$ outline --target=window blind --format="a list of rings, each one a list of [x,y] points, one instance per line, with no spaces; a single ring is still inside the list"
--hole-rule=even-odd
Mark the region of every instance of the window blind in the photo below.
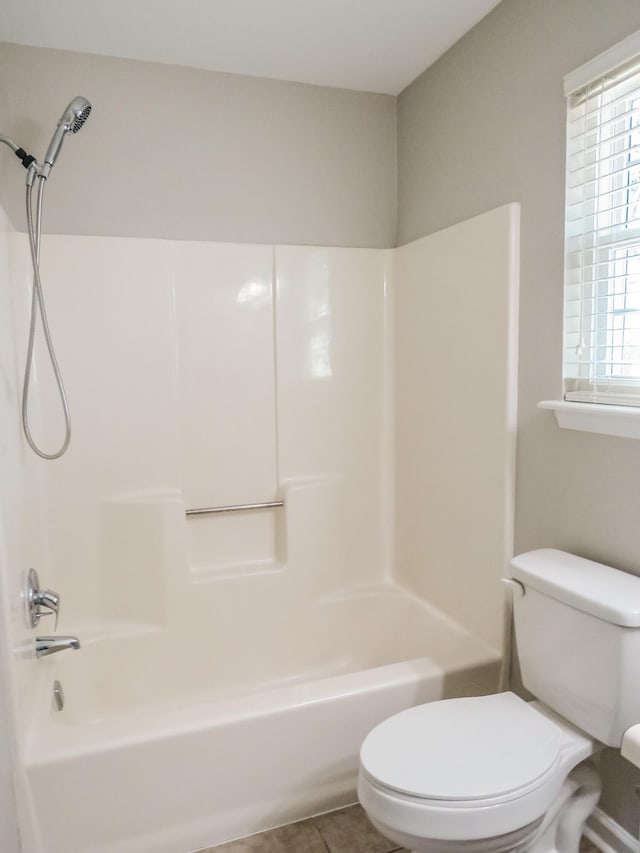
[[[564,353],[565,400],[640,406],[640,55],[568,94],[567,111],[567,159],[566,182]]]

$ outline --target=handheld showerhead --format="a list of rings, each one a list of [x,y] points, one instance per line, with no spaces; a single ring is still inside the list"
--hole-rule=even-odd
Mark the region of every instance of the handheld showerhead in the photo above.
[[[40,173],[42,177],[47,177],[59,154],[66,133],[77,133],[89,117],[92,107],[90,102],[82,96],[77,96],[68,105],[59,121],[46,153],[43,166]]]
[[[60,369],[58,365],[49,328],[39,269],[44,188],[51,170],[58,156],[66,134],[78,132],[90,115],[92,106],[86,98],[77,96],[69,103],[59,121],[48,148],[42,165],[9,137],[0,134],[0,143],[9,147],[22,163],[27,172],[26,185],[26,205],[27,227],[33,272],[30,319],[22,398],[22,423],[26,441],[34,452],[43,459],[52,460],[60,458],[66,451],[71,437],[71,423],[69,409]],[[38,311],[51,366],[60,397],[64,420],[64,439],[58,450],[48,453],[41,449],[32,436],[29,421],[29,393],[33,369],[35,337]],[[35,218],[32,193],[37,178],[37,196]]]
[[[64,113],[61,121],[68,125],[68,132],[77,133],[86,121],[91,113],[92,107],[91,103],[85,98],[81,96],[76,96],[70,103]]]

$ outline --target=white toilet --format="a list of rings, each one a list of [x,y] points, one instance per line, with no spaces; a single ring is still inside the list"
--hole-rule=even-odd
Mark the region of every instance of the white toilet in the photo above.
[[[524,685],[540,700],[528,703],[511,693],[438,701],[406,710],[380,724],[365,739],[360,754],[359,798],[372,823],[387,837],[416,853],[577,853],[584,823],[599,799],[600,783],[596,768],[587,760],[605,745],[619,747],[625,731],[640,720],[640,578],[560,551],[545,548],[513,559],[514,613],[517,646]]]

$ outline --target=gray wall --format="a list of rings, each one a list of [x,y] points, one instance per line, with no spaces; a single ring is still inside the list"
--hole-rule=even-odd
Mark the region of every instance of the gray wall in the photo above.
[[[560,397],[561,369],[565,116],[562,76],[640,27],[640,2],[631,0],[505,0],[399,97],[398,112],[399,198],[399,243],[403,243],[502,204],[516,200],[522,203],[520,356],[516,547],[518,551],[549,545],[611,563],[640,575],[640,442],[559,430],[550,413],[536,410],[538,400]],[[626,762],[610,753],[606,758],[606,788],[602,803],[606,810],[635,833],[639,808],[630,783],[640,778]]]
[[[0,75],[7,83],[11,112],[1,131],[41,159],[60,115],[71,97],[81,93],[93,102],[94,112],[78,136],[68,137],[47,188],[45,230],[51,233],[133,236],[218,241],[388,247],[395,241],[396,183],[395,97],[231,75],[171,66],[5,44],[0,46]],[[22,166],[16,161],[8,183],[9,207],[15,227],[24,230]]]
[[[18,168],[22,171],[19,163],[15,158],[8,147],[0,143],[0,204],[7,213],[8,205],[8,195],[7,190],[11,174],[16,178],[15,172],[16,168],[12,161],[15,161]],[[0,134],[8,136],[9,114],[9,100],[7,80],[1,72],[1,65],[0,68]],[[21,175],[17,175],[17,180],[24,180]]]

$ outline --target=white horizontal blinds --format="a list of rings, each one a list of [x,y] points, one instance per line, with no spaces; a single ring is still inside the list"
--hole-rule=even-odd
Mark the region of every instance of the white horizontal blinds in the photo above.
[[[639,56],[568,96],[565,262],[565,319],[564,370],[566,399],[640,405],[640,60]]]

